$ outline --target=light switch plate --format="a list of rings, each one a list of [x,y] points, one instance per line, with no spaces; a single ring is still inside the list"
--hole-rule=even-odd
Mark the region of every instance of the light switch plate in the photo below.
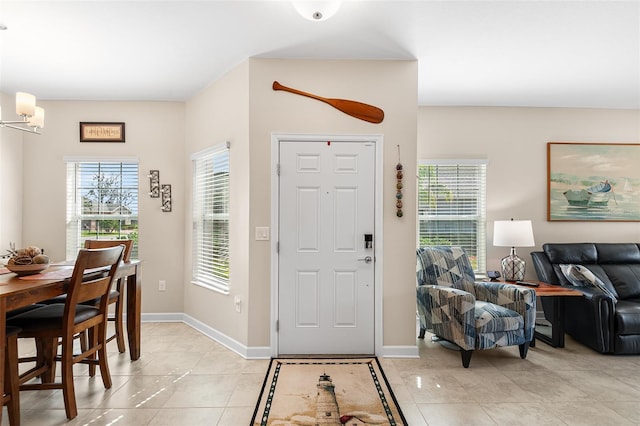
[[[260,241],[268,241],[269,239],[269,227],[256,227],[255,230],[255,240]]]

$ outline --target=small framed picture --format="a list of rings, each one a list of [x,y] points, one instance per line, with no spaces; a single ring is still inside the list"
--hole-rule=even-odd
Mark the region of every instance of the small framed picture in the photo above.
[[[125,143],[125,122],[80,122],[80,142],[118,142]]]

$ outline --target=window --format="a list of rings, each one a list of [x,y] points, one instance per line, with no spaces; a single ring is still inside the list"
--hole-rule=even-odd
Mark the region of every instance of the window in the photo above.
[[[193,170],[193,273],[192,282],[225,293],[229,292],[230,267],[229,262],[229,197],[230,193],[229,168],[229,143],[219,145],[211,149],[197,153],[192,156]]]
[[[75,259],[79,249],[84,247],[85,239],[134,239],[131,256],[137,259],[138,241],[138,160],[114,161],[90,161],[66,159],[67,167],[67,203],[66,226],[66,258],[70,260]]]
[[[486,268],[486,161],[478,160],[440,160],[436,161],[421,161],[419,165],[418,200],[419,245],[449,245],[462,246],[468,254],[474,269],[478,273],[484,273]]]

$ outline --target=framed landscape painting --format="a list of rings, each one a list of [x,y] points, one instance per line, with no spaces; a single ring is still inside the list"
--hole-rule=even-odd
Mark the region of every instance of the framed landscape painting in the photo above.
[[[547,147],[548,191],[548,221],[640,221],[640,144],[569,143],[559,142],[550,142]]]

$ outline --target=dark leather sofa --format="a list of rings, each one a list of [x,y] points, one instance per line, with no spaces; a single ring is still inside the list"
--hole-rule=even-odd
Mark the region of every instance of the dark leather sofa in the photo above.
[[[542,250],[531,253],[538,280],[557,285],[570,286],[584,293],[584,297],[568,297],[564,299],[565,331],[576,340],[601,353],[626,354],[640,354],[640,243],[549,243],[543,245]],[[601,290],[591,287],[573,287],[560,270],[560,264],[572,264],[584,266],[596,275],[617,298],[617,302]],[[541,298],[546,319],[552,321],[547,312],[551,313],[549,298]]]

